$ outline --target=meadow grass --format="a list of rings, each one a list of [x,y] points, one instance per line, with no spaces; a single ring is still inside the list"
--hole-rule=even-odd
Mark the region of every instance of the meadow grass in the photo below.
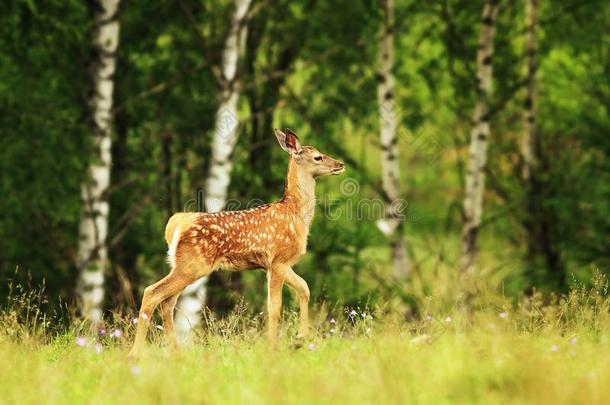
[[[208,316],[207,328],[176,356],[164,347],[159,329],[152,327],[151,342],[137,363],[130,363],[126,357],[135,330],[129,319],[119,318],[94,331],[77,324],[59,332],[34,317],[25,318],[19,309],[7,307],[2,314],[0,340],[0,403],[165,403],[246,404],[444,403],[607,403],[610,399],[610,320],[605,282],[591,288],[576,288],[566,297],[547,300],[536,294],[517,303],[479,304],[472,310],[435,311],[431,309],[408,321],[395,316],[396,312],[381,307],[372,312],[358,309],[330,312],[322,307],[315,311],[313,336],[297,350],[294,336],[296,314],[288,310],[285,314],[282,343],[276,352],[269,351],[264,338],[264,321],[260,315],[241,310],[220,321]]]

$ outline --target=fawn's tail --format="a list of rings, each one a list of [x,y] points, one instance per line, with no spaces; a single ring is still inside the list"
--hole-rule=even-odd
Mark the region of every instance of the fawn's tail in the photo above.
[[[165,230],[165,240],[168,246],[170,246],[174,236],[174,232],[178,227],[182,230],[186,230],[193,222],[199,215],[196,213],[175,213],[168,221]]]
[[[180,214],[174,214],[168,221],[166,225],[165,232],[165,240],[169,248],[173,238],[174,231],[179,222],[178,218]]]
[[[196,214],[190,213],[175,213],[169,220],[165,229],[165,239],[168,246],[168,261],[173,269],[175,267],[176,257],[176,252],[179,241],[180,241],[181,231],[187,229],[192,222]]]

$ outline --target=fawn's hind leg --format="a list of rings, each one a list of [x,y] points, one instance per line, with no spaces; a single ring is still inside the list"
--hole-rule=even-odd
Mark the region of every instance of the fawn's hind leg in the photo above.
[[[153,284],[145,289],[141,307],[138,319],[138,323],[135,340],[132,348],[129,354],[129,358],[136,358],[142,346],[145,344],[148,328],[155,308],[164,301],[171,297],[176,296],[188,286],[198,279],[210,273],[212,269],[211,265],[201,261],[189,259],[189,262],[179,261],[169,275],[158,282]]]
[[[170,274],[161,280],[149,286],[145,289],[139,314],[138,319],[135,341],[129,355],[130,358],[136,358],[142,346],[145,344],[148,328],[155,309],[162,301],[176,294],[189,284],[173,270]]]
[[[162,316],[165,336],[169,345],[174,352],[178,351],[179,348],[175,332],[174,319],[174,309],[178,300],[179,294],[178,294],[166,299],[160,304],[160,308]]]

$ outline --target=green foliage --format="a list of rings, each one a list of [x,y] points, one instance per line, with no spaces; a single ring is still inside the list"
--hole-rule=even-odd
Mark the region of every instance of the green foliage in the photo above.
[[[87,30],[89,23],[87,11],[80,2],[51,1],[47,2],[12,2],[3,5],[0,20],[0,109],[0,194],[0,267],[3,296],[6,291],[7,280],[17,265],[22,267],[21,275],[30,274],[35,286],[45,279],[55,298],[62,296],[67,299],[70,295],[72,256],[77,234],[80,187],[87,161],[86,125],[84,118],[86,102]]]
[[[354,305],[400,301],[423,308],[431,294],[451,307],[459,294],[457,276],[464,168],[475,93],[475,60],[482,1],[456,0],[426,3],[404,0],[396,1],[395,52],[396,109],[398,113],[402,197],[408,201],[405,230],[416,267],[408,285],[398,285],[390,277],[388,241],[376,227],[376,215],[358,217],[358,203],[379,198],[380,171],[376,90],[377,51],[381,17],[377,1],[337,1],[276,2],[255,1],[241,70],[240,138],[235,151],[230,197],[243,206],[280,199],[288,159],[273,140],[272,127],[292,127],[304,141],[349,163],[344,178],[320,179],[317,190],[321,201],[309,240],[309,254],[296,270],[310,283],[313,300]],[[526,210],[526,193],[519,175],[522,163],[519,148],[522,133],[525,22],[523,2],[501,2],[494,61],[494,110],[481,248],[481,283],[515,298],[533,288],[546,292],[565,288],[572,277],[587,284],[594,267],[606,272],[610,263],[610,183],[609,172],[610,87],[609,10],[604,1],[566,2],[540,0],[538,97],[536,122],[542,156],[538,215]],[[171,212],[200,209],[218,99],[218,69],[232,5],[227,1],[123,2],[119,16],[121,27],[116,78],[109,247],[111,264],[107,276],[107,309],[135,309],[143,288],[166,272],[163,227]],[[12,1],[0,6],[0,261],[0,295],[8,295],[8,281],[19,266],[16,282],[45,285],[50,310],[72,299],[80,206],[80,189],[89,159],[88,74],[92,13],[82,1]],[[243,295],[254,308],[263,307],[264,276],[251,274],[239,279],[220,279],[210,294],[227,295],[224,309],[232,307]],[[533,219],[545,237],[535,255],[529,255],[524,226]],[[346,177],[358,183],[357,192],[347,193],[341,187]]]

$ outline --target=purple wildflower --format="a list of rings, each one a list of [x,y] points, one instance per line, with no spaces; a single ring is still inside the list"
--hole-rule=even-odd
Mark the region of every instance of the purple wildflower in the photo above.
[[[78,337],[76,340],[76,345],[80,347],[85,347],[87,343],[86,338],[82,337]]]

